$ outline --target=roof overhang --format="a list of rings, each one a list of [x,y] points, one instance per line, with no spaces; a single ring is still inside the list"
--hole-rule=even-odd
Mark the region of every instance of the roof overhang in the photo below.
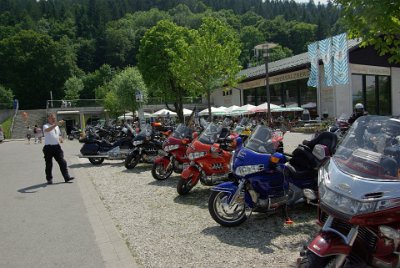
[[[65,111],[57,111],[57,114],[79,114],[80,112],[81,111],[73,110],[67,110]]]

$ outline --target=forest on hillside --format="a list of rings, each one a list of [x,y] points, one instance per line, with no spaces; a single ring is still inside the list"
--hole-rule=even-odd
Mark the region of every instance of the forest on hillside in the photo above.
[[[256,64],[261,60],[254,57],[253,50],[254,46],[267,40],[281,45],[272,53],[272,61],[306,51],[307,44],[344,31],[339,19],[340,10],[330,2],[326,5],[315,4],[312,0],[306,4],[299,4],[293,1],[262,0],[82,0],[0,0],[0,94],[3,88],[11,90],[14,96],[20,100],[23,109],[44,107],[51,90],[55,99],[62,99],[66,97],[66,89],[79,85],[79,98],[95,98],[97,88],[108,82],[117,74],[126,68],[136,66],[140,42],[147,30],[154,26],[161,20],[169,20],[180,26],[198,30],[204,17],[214,17],[229,24],[237,33],[241,43],[239,60],[243,68]]]

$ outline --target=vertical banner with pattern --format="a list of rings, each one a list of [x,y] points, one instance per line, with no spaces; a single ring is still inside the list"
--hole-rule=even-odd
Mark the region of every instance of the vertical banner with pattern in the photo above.
[[[318,42],[314,42],[314,43],[308,45],[308,54],[311,65],[311,69],[309,79],[307,83],[308,86],[318,88],[319,84],[319,77],[318,50]]]
[[[333,86],[333,69],[332,48],[332,38],[328,38],[323,40],[319,41],[319,45],[320,55],[322,60],[324,64],[324,72],[325,84],[328,86]]]
[[[337,85],[341,85],[348,84],[349,82],[349,64],[348,60],[347,39],[347,34],[345,33],[332,37],[333,43],[334,66],[334,83]]]

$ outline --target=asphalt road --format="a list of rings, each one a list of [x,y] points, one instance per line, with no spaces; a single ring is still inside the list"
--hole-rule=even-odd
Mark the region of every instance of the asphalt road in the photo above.
[[[0,267],[104,267],[104,261],[96,241],[77,182],[69,183],[64,182],[56,162],[53,163],[54,185],[45,184],[44,162],[41,144],[28,144],[24,141],[13,141],[0,144]],[[67,159],[77,151],[71,151],[71,146],[64,146]]]

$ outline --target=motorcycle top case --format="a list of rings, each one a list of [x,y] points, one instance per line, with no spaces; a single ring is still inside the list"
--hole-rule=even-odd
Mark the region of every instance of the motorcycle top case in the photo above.
[[[99,145],[95,143],[87,143],[85,144],[84,144],[80,151],[82,155],[95,155],[97,154],[99,149]]]

